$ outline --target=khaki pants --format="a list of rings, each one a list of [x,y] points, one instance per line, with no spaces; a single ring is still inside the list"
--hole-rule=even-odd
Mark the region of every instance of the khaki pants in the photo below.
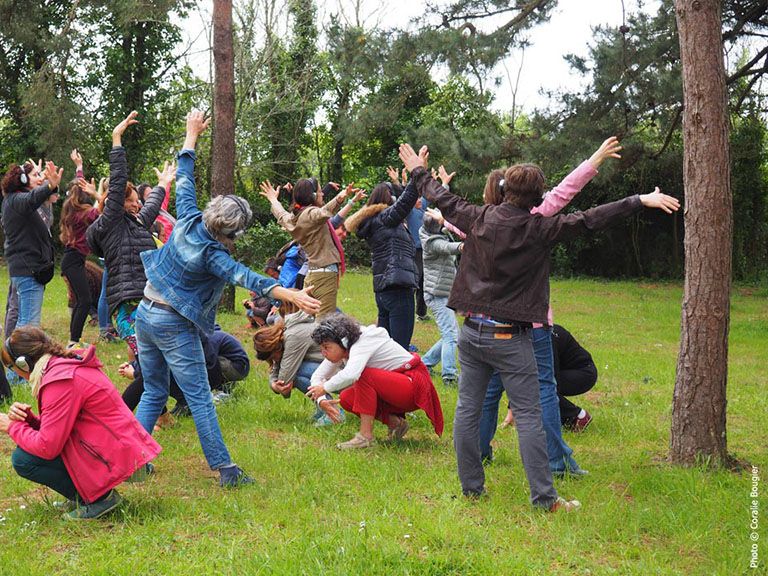
[[[306,277],[304,285],[314,287],[310,295],[321,301],[321,306],[320,310],[316,315],[316,319],[320,319],[323,317],[336,311],[338,287],[339,281],[337,272],[316,272],[310,271]]]

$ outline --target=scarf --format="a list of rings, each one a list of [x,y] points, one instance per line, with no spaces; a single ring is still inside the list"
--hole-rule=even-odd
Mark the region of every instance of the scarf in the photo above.
[[[333,226],[330,219],[327,222],[333,242],[340,256],[340,263],[339,267],[340,271],[340,276],[345,273],[345,256],[343,247],[340,240],[337,235]]]

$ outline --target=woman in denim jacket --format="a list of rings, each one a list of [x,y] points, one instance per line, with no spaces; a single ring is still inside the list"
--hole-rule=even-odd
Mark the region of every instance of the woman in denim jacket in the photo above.
[[[235,486],[253,481],[232,460],[223,439],[210,393],[200,332],[211,334],[214,328],[215,312],[226,283],[236,284],[270,298],[290,301],[311,314],[317,312],[320,303],[308,295],[311,285],[303,291],[290,291],[279,286],[275,280],[255,273],[231,257],[230,252],[236,237],[243,233],[253,216],[246,200],[233,195],[215,197],[202,212],[197,208],[194,177],[195,146],[198,137],[210,124],[198,110],[188,114],[185,143],[178,157],[176,197],[177,224],[168,242],[161,249],[142,252],[147,283],[137,311],[136,330],[145,388],[135,416],[146,430],[151,431],[167,400],[169,392],[169,371],[173,371],[174,377],[188,402],[206,460],[212,470],[220,470],[220,486]]]

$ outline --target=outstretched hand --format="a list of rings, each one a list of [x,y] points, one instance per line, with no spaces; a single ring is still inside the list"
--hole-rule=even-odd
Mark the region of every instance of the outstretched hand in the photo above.
[[[112,134],[113,138],[113,146],[121,146],[121,138],[126,129],[130,126],[138,123],[137,117],[139,112],[133,110],[127,117],[114,127]]]
[[[162,187],[163,189],[167,189],[171,182],[175,181],[176,175],[176,166],[175,162],[171,162],[165,161],[163,166],[162,171],[155,168],[154,167],[154,171],[158,179],[158,186]]]
[[[448,186],[451,181],[456,173],[455,171],[449,174],[443,165],[440,165],[438,171],[438,176],[444,186]]]
[[[397,169],[391,166],[388,166],[386,170],[389,177],[392,182],[399,185],[400,183],[399,175]]]
[[[339,409],[340,400],[336,399],[324,399],[319,402],[318,406],[329,418],[333,423],[341,423],[341,413]]]
[[[622,149],[618,139],[616,136],[611,136],[602,143],[601,145],[593,154],[589,159],[590,164],[596,169],[601,165],[603,161],[609,158],[621,158],[619,153]]]
[[[400,145],[399,150],[399,156],[405,167],[410,172],[419,167],[427,169],[428,159],[428,150],[426,146],[422,146],[418,155],[408,142]]]
[[[658,208],[669,214],[679,209],[680,205],[679,201],[674,197],[661,193],[659,188],[657,186],[653,193],[640,195],[640,199],[643,205],[644,206],[650,208]]]
[[[77,182],[80,189],[89,195],[93,197],[98,197],[96,189],[95,180],[92,178],[90,182],[82,178],[78,178]]]
[[[77,149],[73,149],[70,154],[70,158],[77,168],[82,168],[83,164],[83,160],[81,155]]]
[[[48,181],[49,189],[52,190],[57,189],[61,181],[63,174],[63,168],[58,169],[52,161],[48,161],[43,172],[44,179]]]
[[[277,284],[270,292],[271,297],[279,300],[292,302],[300,309],[310,315],[314,315],[320,310],[321,302],[309,295],[314,286],[305,286],[303,290],[287,289]]]
[[[261,191],[260,194],[271,202],[273,201],[277,201],[279,194],[280,188],[279,185],[276,190],[268,179],[260,184]]]
[[[204,112],[194,109],[188,113],[186,121],[186,130],[187,134],[191,134],[197,137],[208,128],[211,120],[210,118],[206,118]]]

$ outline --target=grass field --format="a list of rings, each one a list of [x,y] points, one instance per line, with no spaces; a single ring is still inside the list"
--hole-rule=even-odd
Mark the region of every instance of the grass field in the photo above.
[[[311,405],[297,394],[286,401],[268,391],[265,364],[256,363],[250,377],[237,388],[235,398],[218,409],[225,438],[236,462],[258,480],[254,486],[228,492],[217,487],[217,475],[207,468],[190,418],[155,435],[165,449],[156,461],[157,475],[146,483],[119,488],[128,503],[104,520],[74,525],[62,521],[50,504],[54,494],[17,477],[10,467],[11,440],[0,440],[0,575],[105,574],[147,575],[260,574],[580,574],[684,574],[709,575],[766,574],[768,519],[765,481],[759,483],[761,568],[749,569],[751,474],[673,467],[666,463],[682,291],[680,285],[572,280],[552,282],[555,315],[592,353],[601,374],[596,388],[579,401],[595,418],[584,434],[565,434],[579,462],[592,473],[584,479],[556,481],[557,491],[584,504],[578,513],[550,515],[532,510],[513,431],[501,430],[496,438],[496,461],[487,470],[488,499],[469,501],[460,496],[451,439],[456,392],[436,383],[446,417],[446,434],[437,439],[423,414],[415,416],[407,440],[395,446],[381,442],[370,451],[343,453],[333,447],[355,433],[357,418],[330,429],[314,429],[310,423]],[[728,444],[732,453],[768,474],[768,400],[768,290],[744,287],[733,289],[729,367]],[[369,276],[348,273],[343,282],[339,305],[365,323],[375,322],[375,308]],[[68,340],[68,314],[63,281],[57,275],[46,290],[43,324],[57,339]],[[125,357],[125,346],[102,344],[97,350],[115,384],[122,389],[128,383],[117,375],[116,367]],[[250,347],[244,314],[221,315],[220,323]],[[423,351],[437,338],[434,322],[417,323],[414,341]],[[7,273],[0,270],[0,294],[6,294]],[[28,390],[16,388],[16,399],[31,401]],[[94,342],[98,332],[89,326],[83,338]],[[380,441],[386,433],[376,425]]]

